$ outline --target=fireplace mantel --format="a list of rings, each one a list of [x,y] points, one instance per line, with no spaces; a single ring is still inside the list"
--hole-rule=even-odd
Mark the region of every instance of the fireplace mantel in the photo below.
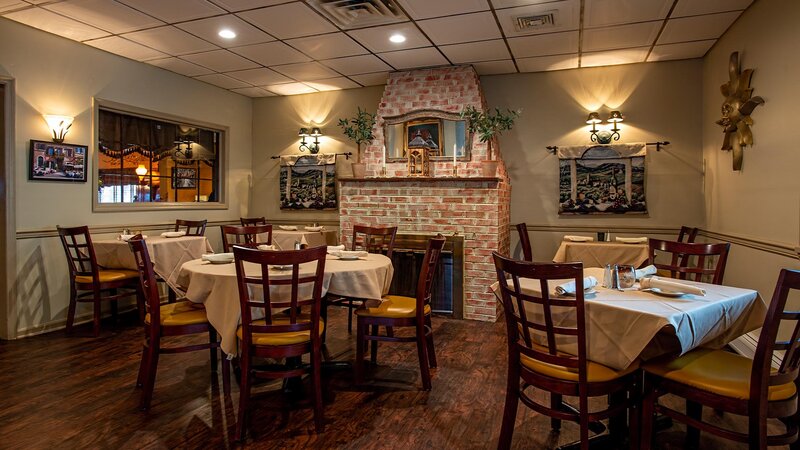
[[[477,182],[501,182],[506,180],[498,177],[365,177],[363,178],[339,178],[339,182],[359,182],[382,183],[418,182],[430,183],[441,182],[462,182],[466,183]]]

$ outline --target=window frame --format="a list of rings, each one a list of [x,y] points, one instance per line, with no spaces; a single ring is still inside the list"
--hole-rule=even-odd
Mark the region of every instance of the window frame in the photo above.
[[[124,104],[95,97],[92,106],[92,140],[89,150],[92,163],[92,203],[94,212],[114,212],[176,210],[221,210],[229,208],[229,201],[227,193],[227,172],[229,153],[228,136],[231,130],[226,126]],[[98,198],[99,180],[99,117],[100,109],[156,120],[196,126],[211,130],[219,133],[219,148],[221,154],[217,160],[219,167],[219,176],[217,201],[211,202],[145,202],[123,203],[100,203]]]

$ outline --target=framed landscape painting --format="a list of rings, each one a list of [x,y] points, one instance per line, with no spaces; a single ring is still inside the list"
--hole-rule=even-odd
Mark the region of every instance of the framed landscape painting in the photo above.
[[[30,163],[29,180],[57,181],[68,182],[86,182],[86,165],[87,146],[44,141],[30,140]]]

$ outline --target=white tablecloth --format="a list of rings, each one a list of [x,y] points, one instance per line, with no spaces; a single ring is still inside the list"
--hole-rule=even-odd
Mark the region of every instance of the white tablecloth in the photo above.
[[[622,291],[605,289],[598,285],[596,297],[585,300],[588,359],[616,369],[624,369],[639,357],[646,359],[669,353],[684,353],[699,346],[720,348],[738,336],[762,326],[766,313],[766,305],[757,292],[752,290],[679,280],[680,282],[700,286],[707,291],[704,297],[691,295],[675,298],[665,297],[638,290],[638,284],[633,288]],[[522,290],[535,295],[539,293],[539,281],[521,280]],[[567,314],[554,314],[556,325],[574,325],[574,317]],[[584,270],[585,276],[594,276],[602,280],[602,269],[590,268]],[[574,354],[578,349],[568,346],[558,348]],[[498,293],[499,285],[496,281],[492,286],[493,292]],[[532,305],[528,305],[530,314],[536,314]],[[559,283],[551,282],[551,292]]]
[[[294,242],[306,243],[310,247],[315,247],[327,245],[336,245],[336,232],[332,230],[312,231],[300,230],[294,231],[284,230],[274,227],[272,237],[273,243],[278,245],[282,250],[290,250],[294,248]]]
[[[649,248],[647,243],[628,244],[619,242],[579,242],[563,241],[553,258],[553,262],[583,262],[585,268],[596,267],[603,267],[607,264],[626,264],[638,267],[649,259]]]
[[[177,282],[185,288],[187,298],[192,301],[204,304],[209,321],[221,336],[221,349],[228,354],[236,353],[236,331],[240,322],[241,314],[235,264],[212,264],[199,260],[186,262],[182,267]],[[328,293],[352,297],[378,300],[389,291],[394,271],[390,259],[381,254],[370,254],[365,258],[352,261],[345,261],[329,255],[326,262],[323,284],[323,294]],[[301,266],[301,274],[313,274],[316,263],[308,263]],[[279,277],[291,277],[291,271],[272,270],[269,275]],[[281,296],[281,289],[286,290],[288,286],[275,286],[270,290],[271,296]],[[249,274],[257,274],[259,269],[254,265],[247,263],[244,270]],[[252,295],[257,299],[263,299],[263,293],[253,291]],[[310,295],[310,286],[308,292],[299,294]]]
[[[164,279],[170,287],[181,295],[183,291],[177,282],[178,275],[181,267],[185,262],[200,258],[203,254],[214,253],[206,237],[202,236],[186,236],[174,238],[167,238],[159,236],[145,238],[146,244],[157,275]],[[136,270],[135,258],[127,242],[114,239],[93,241],[93,245],[98,263],[101,267]]]

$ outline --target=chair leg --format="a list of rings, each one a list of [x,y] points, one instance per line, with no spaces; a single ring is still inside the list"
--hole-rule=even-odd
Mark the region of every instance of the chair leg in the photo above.
[[[95,338],[99,336],[100,331],[101,315],[101,307],[100,294],[96,291],[94,295],[93,302],[93,335]]]
[[[76,312],[77,300],[77,291],[73,285],[70,290],[70,298],[68,310],[67,314],[66,331],[68,334],[72,333],[73,329],[74,320]]]
[[[247,408],[250,394],[250,386],[251,382],[250,377],[250,366],[249,355],[244,355],[240,358],[241,370],[240,394],[239,403],[238,419],[236,424],[235,439],[237,441],[243,441],[245,433],[245,425]]]
[[[323,331],[321,335],[321,341],[323,344],[326,342],[326,338],[328,327],[328,322],[327,320],[328,316],[327,311],[328,313],[328,301],[327,296],[322,298],[320,310],[320,315],[321,319],[325,325]]]
[[[223,391],[225,396],[228,397],[230,396],[230,389],[231,385],[230,380],[231,362],[224,353],[221,352],[221,356],[222,360],[221,366],[223,383]]]
[[[519,382],[520,384],[519,369],[516,362],[512,362],[509,366],[507,381],[506,394],[503,418],[498,446],[498,450],[503,450],[510,449],[516,418],[519,400]]]
[[[314,392],[314,413],[315,427],[317,432],[320,433],[324,431],[324,413],[322,396],[321,377],[321,353],[318,348],[313,350],[311,355],[312,361],[312,381]]]
[[[217,335],[216,331],[213,327],[209,326],[209,333],[210,355],[210,361],[211,369],[212,373],[217,373],[217,356],[218,350]]]
[[[136,387],[142,387],[144,383],[147,372],[146,368],[149,361],[149,357],[148,355],[149,349],[149,345],[146,340],[143,344],[141,360],[136,383]]]
[[[147,372],[145,376],[143,390],[140,403],[140,410],[149,410],[153,394],[159,356],[159,343],[151,341],[148,350]]]
[[[353,313],[354,307],[352,298],[349,298],[347,307],[348,311],[348,333],[352,335],[352,329]]]
[[[118,326],[118,302],[117,300],[113,300],[111,301],[110,302],[110,309],[112,317],[114,330],[115,329],[116,330]],[[116,290],[112,290],[112,295],[116,295]]]
[[[356,325],[357,333],[356,349],[355,372],[355,381],[357,385],[363,382],[364,358],[366,342],[365,337],[365,332],[367,325],[359,318]]]
[[[370,344],[371,347],[370,350],[371,363],[374,365],[377,365],[377,354],[378,344],[377,340],[372,340]],[[378,336],[379,332],[379,325],[371,325],[371,335]]]
[[[699,448],[700,430],[691,426],[687,425],[687,433],[686,442],[687,448],[694,449]],[[686,412],[689,417],[696,420],[701,420],[702,416],[702,404],[690,400],[686,400]]]
[[[550,393],[550,405],[551,409],[558,410],[562,409],[561,407],[563,400],[562,394]],[[558,432],[561,428],[561,420],[556,418],[551,418],[551,429]]]
[[[416,332],[417,336],[416,342],[418,349],[418,354],[420,366],[422,382],[424,391],[431,390],[431,378],[428,363],[427,345],[424,328],[424,325],[418,323]]]
[[[650,450],[653,439],[653,432],[655,409],[655,404],[657,397],[655,390],[648,379],[648,375],[645,375],[644,394],[642,399],[641,416],[641,423],[639,439],[639,448],[642,450]]]
[[[638,450],[640,447],[640,434],[641,436],[640,422],[641,408],[638,403],[630,406],[628,410],[629,424],[629,446],[630,450]],[[638,395],[634,391],[629,394],[632,396]]]
[[[425,322],[429,330],[426,337],[428,348],[429,366],[432,368],[437,368],[437,363],[435,353],[433,335],[432,325],[431,320],[431,316],[427,315],[425,318]]]

